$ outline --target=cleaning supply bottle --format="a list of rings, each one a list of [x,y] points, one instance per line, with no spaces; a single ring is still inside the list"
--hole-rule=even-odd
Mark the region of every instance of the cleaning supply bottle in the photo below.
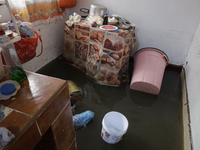
[[[108,25],[108,13],[105,13],[103,24],[104,25]]]
[[[16,52],[14,44],[13,44],[5,34],[4,30],[0,29],[0,46],[2,49],[3,56],[5,60],[7,68],[8,68],[11,79],[19,82],[25,80],[27,78],[26,75],[25,71],[23,69]]]

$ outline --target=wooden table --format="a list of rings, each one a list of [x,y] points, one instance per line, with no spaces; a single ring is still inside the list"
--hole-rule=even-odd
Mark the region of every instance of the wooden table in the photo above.
[[[21,87],[17,94],[13,97],[16,99],[11,98],[5,101],[0,101],[0,105],[1,104],[14,110],[5,118],[0,122],[0,127],[5,127],[11,131],[16,137],[7,145],[2,149],[21,150],[29,150],[33,149],[42,138],[42,137],[49,127],[52,129],[57,148],[57,149],[62,150],[70,149],[71,150],[75,150],[76,148],[75,132],[74,130],[72,116],[68,86],[67,81],[56,78],[46,76],[30,72],[26,72],[27,74],[27,79],[21,82],[20,83]],[[10,79],[9,74],[7,74],[0,82]]]

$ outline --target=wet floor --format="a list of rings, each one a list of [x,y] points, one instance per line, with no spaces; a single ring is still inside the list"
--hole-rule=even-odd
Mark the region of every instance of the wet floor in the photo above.
[[[38,71],[39,73],[63,79],[74,81],[77,85],[82,90],[84,98],[81,102],[76,103],[75,111],[73,113],[74,115],[90,109],[94,114],[94,119],[89,122],[85,128],[76,130],[76,137],[78,150],[182,150],[183,148],[182,106],[181,95],[181,90],[180,73],[173,71],[167,69],[165,72],[161,89],[160,94],[157,96],[135,91],[129,89],[129,84],[119,87],[114,87],[99,85],[91,80],[81,71],[69,65],[65,64],[61,58],[57,58]],[[128,129],[123,139],[118,144],[108,144],[101,139],[102,120],[105,114],[110,111],[117,111],[125,115],[129,123]]]

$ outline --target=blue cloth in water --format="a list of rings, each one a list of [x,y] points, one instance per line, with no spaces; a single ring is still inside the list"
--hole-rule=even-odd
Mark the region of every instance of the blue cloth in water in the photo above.
[[[74,127],[77,128],[85,127],[88,122],[94,117],[94,112],[92,112],[89,110],[88,110],[84,112],[73,116]]]

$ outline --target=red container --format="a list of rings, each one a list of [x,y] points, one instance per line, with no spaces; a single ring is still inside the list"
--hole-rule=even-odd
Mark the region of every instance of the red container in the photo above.
[[[168,58],[166,54],[160,50],[155,48],[143,48],[136,53],[134,57],[134,68],[131,82],[130,87],[131,89],[139,91],[157,95],[159,94],[162,82],[165,69],[168,63]]]

